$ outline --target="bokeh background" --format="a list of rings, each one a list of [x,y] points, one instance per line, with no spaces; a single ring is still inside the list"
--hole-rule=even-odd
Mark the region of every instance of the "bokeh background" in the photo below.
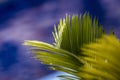
[[[54,40],[53,39],[51,32],[53,31],[53,25],[58,23],[60,19],[65,17],[66,13],[71,15],[76,14],[82,14],[86,12],[89,12],[92,17],[96,16],[101,24],[103,25],[107,32],[109,29],[113,29],[113,30],[117,36],[118,37],[120,38],[120,0],[0,0],[0,80],[57,80],[56,78],[54,79],[53,76],[60,73],[57,73],[48,69],[45,65],[42,65],[39,61],[34,58],[32,53],[28,51],[28,47],[22,45],[25,39],[26,40],[38,40],[50,43],[52,44]]]

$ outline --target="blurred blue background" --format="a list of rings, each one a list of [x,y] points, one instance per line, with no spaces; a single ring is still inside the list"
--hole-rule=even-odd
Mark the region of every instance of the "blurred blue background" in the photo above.
[[[44,65],[41,64],[38,60],[34,59],[33,54],[29,51],[27,47],[22,45],[22,43],[26,40],[37,40],[44,41],[49,43],[53,43],[53,38],[51,33],[53,30],[53,26],[54,24],[58,24],[60,18],[64,18],[66,13],[71,14],[69,15],[78,14],[82,14],[85,12],[89,12],[92,17],[96,16],[98,19],[100,24],[102,24],[106,30],[107,31],[112,28],[116,35],[120,38],[120,0],[0,0],[0,80],[56,80],[58,79],[53,79],[55,74],[60,74],[54,72],[50,70]]]

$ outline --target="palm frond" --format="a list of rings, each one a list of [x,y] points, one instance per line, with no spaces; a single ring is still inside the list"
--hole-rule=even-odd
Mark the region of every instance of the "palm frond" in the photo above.
[[[89,66],[85,68],[82,70],[87,70],[87,73],[89,70],[89,75],[91,75],[91,74],[97,77],[98,76],[97,80],[99,80],[99,77],[102,80],[120,80],[120,75],[119,77],[120,71],[120,63],[119,65],[120,57],[120,41],[113,35],[104,35],[103,38],[99,39],[98,39],[96,43],[91,43],[90,45],[86,45],[82,48],[84,56],[85,54],[86,56],[87,57],[84,57],[84,61],[85,59],[86,63],[85,65],[87,65]],[[89,67],[90,64],[91,67]],[[94,77],[93,78],[94,80]]]
[[[31,41],[27,40],[24,44],[25,45],[31,46],[35,48],[31,48],[31,51],[36,54],[36,58],[41,61],[45,64],[49,65],[51,69],[56,70],[57,70],[69,73],[70,74],[78,76],[77,75],[78,70],[79,72],[79,67],[83,65],[83,64],[80,58],[79,58],[75,55],[70,52],[67,51],[56,47],[50,44],[38,41]]]
[[[53,35],[54,36],[55,44],[56,47],[66,50],[73,53],[77,55],[80,53],[80,47],[82,47],[84,43],[85,44],[89,44],[91,42],[95,41],[97,37],[98,38],[101,37],[103,33],[103,31],[102,26],[98,24],[98,22],[96,18],[92,20],[92,19],[89,14],[86,13],[86,14],[80,16],[80,17],[77,15],[72,16],[72,20],[68,14],[65,19],[59,21],[61,22],[58,25],[58,29],[55,25]]]
[[[23,44],[33,47],[31,50],[34,54],[35,53],[37,59],[41,61],[43,63],[50,66],[48,67],[52,68],[50,69],[61,71],[74,75],[75,76],[70,78],[74,78],[77,80],[81,79],[82,78],[84,80],[84,78],[88,80],[88,79],[92,79],[93,77],[97,79],[98,78],[93,75],[89,75],[89,73],[92,74],[94,73],[90,73],[86,67],[89,67],[85,65],[84,57],[80,48],[82,48],[85,44],[89,44],[96,41],[96,39],[100,38],[104,34],[103,31],[102,26],[98,24],[98,22],[96,19],[92,19],[89,14],[84,14],[79,17],[78,15],[71,16],[73,17],[71,19],[69,15],[67,15],[65,19],[61,19],[60,22],[57,27],[55,25],[53,34],[55,42],[54,45],[39,41],[34,41],[28,40]],[[68,77],[66,76],[64,76],[61,78],[68,79]]]

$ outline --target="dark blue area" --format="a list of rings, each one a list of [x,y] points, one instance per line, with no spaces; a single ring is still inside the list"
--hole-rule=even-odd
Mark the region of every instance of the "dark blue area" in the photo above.
[[[102,7],[101,3],[100,5],[100,0],[82,0],[83,2],[84,7],[83,12],[89,12],[92,17],[97,17],[97,18],[101,25],[102,24],[104,23],[104,19],[105,11]]]
[[[18,53],[18,46],[12,42],[6,42],[2,44],[0,51],[0,62],[2,63],[3,71],[5,71],[9,69],[12,65],[18,62],[17,58],[18,56],[17,57]]]
[[[42,5],[43,3],[47,1],[48,0],[11,0],[7,2],[0,5],[0,25],[3,24],[8,20],[14,17],[16,13],[17,13],[22,10],[29,8],[39,6],[37,5]],[[3,28],[7,28],[10,26],[5,26],[7,27],[3,26],[5,27],[0,26],[0,30],[5,29]]]

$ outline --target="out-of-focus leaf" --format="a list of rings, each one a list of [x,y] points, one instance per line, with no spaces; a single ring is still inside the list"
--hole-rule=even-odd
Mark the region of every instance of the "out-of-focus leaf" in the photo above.
[[[120,63],[119,65],[120,57],[120,41],[113,35],[104,35],[104,36],[96,41],[96,43],[92,43],[88,45],[86,45],[82,48],[84,56],[85,55],[87,56],[85,57],[84,58],[85,62],[86,61],[85,65],[88,65],[88,67],[84,69],[81,70],[87,70],[87,73],[89,70],[89,75],[95,75],[101,78],[101,80],[105,80],[103,79],[110,80],[120,80],[120,75],[119,77],[120,71]],[[96,79],[99,80],[99,78]]]

